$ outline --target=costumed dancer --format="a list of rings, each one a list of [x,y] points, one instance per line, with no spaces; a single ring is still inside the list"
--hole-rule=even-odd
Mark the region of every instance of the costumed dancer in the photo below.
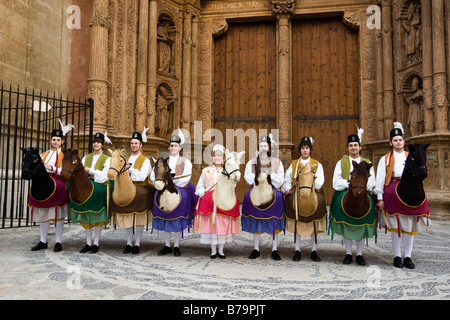
[[[79,251],[82,253],[97,253],[99,250],[99,242],[102,230],[107,224],[109,219],[108,217],[107,192],[110,192],[109,187],[108,171],[110,166],[110,156],[104,153],[103,149],[105,142],[111,144],[111,140],[107,137],[107,133],[103,134],[99,132],[94,135],[92,147],[94,152],[88,154],[83,157],[82,162],[85,171],[93,186],[93,191],[87,202],[80,204],[74,203],[72,199],[69,205],[69,217],[72,222],[79,222],[85,230],[86,238],[86,246]],[[94,241],[92,238],[92,230],[94,234]]]
[[[330,218],[329,229],[332,233],[332,239],[335,232],[343,237],[346,253],[343,263],[348,264],[352,263],[352,242],[356,241],[356,262],[360,265],[366,264],[362,254],[365,239],[371,238],[377,235],[376,214],[371,196],[369,196],[370,202],[370,208],[363,218],[356,219],[346,214],[342,207],[342,199],[347,191],[351,180],[351,173],[353,170],[353,161],[359,164],[363,161],[370,164],[370,161],[360,156],[363,129],[358,128],[358,134],[352,134],[348,136],[348,145],[347,143],[348,154],[338,161],[335,167],[333,178],[333,187],[335,190],[331,203],[330,210]],[[367,192],[370,194],[375,186],[375,175],[373,167],[371,167],[369,176],[366,187]]]
[[[64,153],[62,147],[66,133],[75,127],[71,124],[65,125],[59,120],[62,129],[52,129],[51,140],[51,149],[44,152],[41,157],[47,172],[55,182],[55,190],[53,196],[46,200],[42,201],[33,198],[30,193],[28,204],[31,209],[31,223],[36,222],[40,223],[40,242],[30,249],[34,251],[48,248],[47,237],[50,226],[50,222],[53,221],[55,226],[55,241],[54,252],[58,252],[62,250],[62,237],[64,226],[64,220],[68,215],[69,191],[66,187],[66,183],[59,178],[62,168],[62,161],[64,157]]]
[[[300,261],[301,257],[300,241],[302,236],[310,236],[311,242],[311,251],[310,258],[314,261],[322,261],[317,253],[317,235],[326,231],[327,225],[327,212],[324,193],[322,189],[325,180],[323,167],[320,162],[310,157],[313,147],[314,140],[310,137],[303,137],[298,147],[301,158],[294,160],[286,172],[284,183],[281,190],[286,195],[285,202],[286,228],[289,232],[294,233],[295,245],[295,252],[293,258],[294,261]],[[296,202],[289,200],[294,188],[296,192],[293,196],[298,198],[300,195],[300,189],[292,187],[297,185],[296,184],[303,166],[308,164],[317,166],[314,170],[314,188],[316,193],[317,203],[315,211],[302,213],[302,208],[296,208],[290,205]]]
[[[252,158],[246,165],[244,176],[245,180],[252,188],[247,191],[243,201],[241,222],[243,231],[253,233],[254,249],[249,256],[249,259],[254,259],[260,256],[260,249],[259,247],[261,234],[266,233],[272,235],[272,251],[271,258],[276,261],[281,259],[277,249],[278,243],[278,233],[284,230],[284,202],[283,195],[279,190],[283,184],[284,180],[284,168],[280,159],[271,156],[272,149],[276,144],[270,136],[262,136],[260,140],[258,157],[266,155],[269,159],[269,164],[267,168],[261,168],[262,171],[267,170],[267,175],[272,186],[272,199],[270,203],[266,205],[257,206],[252,202],[251,193],[257,182],[255,179],[257,173],[255,169],[258,160],[257,157]]]
[[[374,191],[377,195],[377,205],[382,212],[382,216],[379,219],[379,224],[391,232],[391,236],[394,254],[394,266],[400,268],[404,267],[414,270],[415,266],[411,258],[413,249],[414,236],[425,229],[432,224],[429,217],[430,213],[428,202],[426,198],[420,206],[409,206],[403,203],[396,192],[396,188],[402,176],[408,154],[404,149],[405,144],[403,127],[400,122],[395,122],[394,127],[390,132],[390,144],[392,151],[381,158],[378,163],[377,172],[376,186]],[[402,260],[402,241],[403,239],[404,259]]]
[[[154,201],[153,210],[153,220],[152,227],[157,230],[164,231],[165,246],[158,252],[158,255],[166,255],[173,252],[174,256],[180,256],[181,252],[179,247],[183,231],[191,222],[191,221],[196,200],[195,187],[190,181],[192,173],[192,164],[190,160],[180,155],[180,152],[185,141],[184,135],[180,129],[178,129],[178,135],[175,134],[171,135],[169,146],[169,159],[168,163],[175,186],[181,194],[181,201],[179,206],[170,213],[170,219],[168,219],[168,213],[158,208]],[[174,248],[172,252],[171,244],[171,234],[174,233]],[[152,170],[150,178],[155,184],[155,174]],[[158,195],[156,191],[155,198]]]
[[[131,203],[127,206],[118,206],[112,200],[110,203],[110,211],[113,217],[112,223],[117,224],[119,228],[126,228],[126,239],[127,243],[123,253],[127,254],[129,253],[136,254],[140,253],[140,244],[145,226],[147,226],[151,217],[152,201],[153,193],[148,181],[148,177],[152,169],[149,158],[142,154],[141,150],[143,143],[147,142],[146,132],[149,128],[144,128],[143,132],[133,132],[130,144],[131,153],[129,157],[125,158],[126,162],[125,169],[127,169],[132,181],[136,188],[136,194]],[[135,241],[133,247],[133,230],[135,234]]]
[[[225,149],[224,146],[217,144],[212,148],[212,165],[204,168],[197,184],[195,193],[199,198],[194,214],[194,231],[200,233],[200,242],[204,244],[211,244],[211,259],[219,258],[224,259],[225,255],[223,250],[226,242],[232,240],[233,234],[239,234],[240,229],[239,220],[240,213],[238,200],[235,198],[229,200],[236,201],[236,206],[231,210],[225,211],[216,206],[216,202],[214,199],[216,187],[219,180],[224,177],[222,176]],[[213,213],[216,209],[216,215],[215,222],[213,222]]]

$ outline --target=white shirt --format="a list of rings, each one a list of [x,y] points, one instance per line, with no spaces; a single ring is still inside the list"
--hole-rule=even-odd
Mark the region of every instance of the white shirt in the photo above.
[[[61,148],[57,148],[56,150],[50,150],[49,154],[46,158],[44,162],[44,164],[48,164],[52,166],[53,170],[50,170],[46,169],[48,173],[55,173],[54,169],[56,168],[56,158],[59,153],[61,150]],[[61,173],[62,167],[58,167],[58,170],[57,175],[59,176]],[[42,155],[41,156],[42,158]]]
[[[320,162],[315,173],[315,189],[318,190],[322,187],[325,181],[323,167],[321,163]],[[291,190],[292,188],[293,170],[292,165],[292,163],[286,172],[286,173],[281,191],[283,193],[287,190]],[[304,165],[308,163],[310,163],[310,157],[307,157],[309,158],[305,160],[302,158],[300,158],[301,163]]]
[[[129,171],[132,181],[139,182],[145,181],[148,177],[152,169],[150,161],[147,157],[139,170],[134,168],[134,165],[137,159],[141,153],[140,153],[136,155],[131,155],[128,160],[129,161],[127,162],[132,164],[130,168],[129,167]]]
[[[211,190],[205,190],[205,187],[203,175],[203,170],[201,174],[196,187],[195,194],[201,198],[205,195],[206,192]],[[213,165],[206,168],[210,168],[209,172],[213,174],[213,178],[216,183],[217,183],[222,171],[220,166],[219,170]],[[210,189],[212,190],[216,187],[214,187]]]
[[[386,156],[383,156],[379,161],[377,169],[376,185],[374,191],[375,194],[377,194],[377,200],[383,200],[384,187],[386,175]],[[398,177],[399,179],[402,175],[407,157],[405,152],[399,153],[393,150],[393,154],[395,161],[393,171],[393,177]]]
[[[273,187],[277,189],[281,187],[283,185],[284,179],[284,168],[281,162],[279,166],[278,171],[270,174],[271,180]],[[247,162],[244,174],[244,178],[248,185],[254,185],[255,177],[255,173],[252,172],[252,165],[251,160]]]
[[[107,176],[110,165],[110,157],[106,160],[103,166],[103,170],[97,170],[96,171],[95,166],[101,154],[96,155],[95,153],[93,156],[92,164],[88,173],[89,174],[93,176],[95,182],[98,183],[104,183],[108,180],[108,176]],[[84,156],[82,160],[82,163],[84,167],[85,165],[86,156]]]
[[[349,181],[351,180],[351,175],[349,175],[349,180],[344,179],[342,175],[341,164],[341,160],[339,160],[336,165],[335,168],[333,176],[333,188],[337,191],[342,191],[348,188]],[[370,176],[367,183],[367,191],[371,192],[375,186],[376,182],[374,169],[373,165],[369,172]],[[354,171],[353,170],[353,166],[352,161],[356,161],[358,163],[362,162],[361,161],[361,157],[359,157],[355,159],[350,157],[350,172]]]
[[[185,164],[183,172],[180,176],[187,176],[182,178],[176,179],[174,178],[173,183],[178,187],[185,187],[189,182],[191,177],[192,171],[192,164],[189,159],[186,158]],[[179,155],[175,156],[169,156],[169,165],[171,172],[171,173],[175,173],[175,170]],[[150,177],[150,178],[154,184],[155,181],[155,175],[154,170],[151,170]]]

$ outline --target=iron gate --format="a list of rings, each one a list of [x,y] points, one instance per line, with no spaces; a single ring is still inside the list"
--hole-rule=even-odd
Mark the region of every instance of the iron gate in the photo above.
[[[84,154],[92,151],[93,123],[93,113],[94,103],[92,99],[84,100],[60,96],[52,95],[25,88],[22,92],[19,87],[6,89],[2,83],[0,92],[0,203],[1,228],[7,228],[29,226],[27,199],[30,186],[30,181],[23,180],[21,176],[22,160],[23,153],[20,148],[36,147],[40,148],[42,152],[50,148],[51,130],[60,128],[60,120],[64,125],[73,124],[75,128],[66,134],[64,141],[64,148],[75,148],[79,150],[79,154]]]

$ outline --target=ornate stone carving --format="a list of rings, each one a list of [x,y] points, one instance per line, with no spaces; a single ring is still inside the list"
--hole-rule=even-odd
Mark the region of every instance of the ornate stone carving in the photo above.
[[[292,13],[295,9],[295,1],[293,0],[272,0],[272,8],[273,12],[278,13]]]
[[[219,37],[226,33],[228,30],[228,24],[225,19],[220,19],[222,20],[213,20],[212,23],[212,33],[213,37]]]
[[[422,57],[422,50],[421,21],[421,8],[420,3],[415,3],[411,2],[406,11],[406,3],[401,16],[402,20],[400,21],[403,31],[404,37],[403,39],[404,53],[406,57],[407,64],[416,62],[421,61]]]

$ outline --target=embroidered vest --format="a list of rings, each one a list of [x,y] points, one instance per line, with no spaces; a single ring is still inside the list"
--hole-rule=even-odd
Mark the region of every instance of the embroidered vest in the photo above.
[[[385,155],[386,167],[386,173],[385,182],[385,186],[388,186],[390,183],[392,178],[395,162],[395,157],[393,153],[393,151],[391,151],[391,152]],[[407,152],[405,152],[406,156],[407,157],[409,153]]]
[[[349,180],[350,172],[350,157],[348,156],[344,156],[341,160],[341,165],[342,175],[344,179]],[[361,157],[360,157],[362,162],[363,161],[367,163],[371,163],[370,162],[368,159]]]
[[[222,171],[222,167],[219,167],[218,172],[219,173],[215,174],[216,168],[210,166],[205,168],[202,171],[203,181],[205,188],[205,192],[207,192],[214,189],[213,186],[217,183]]]
[[[292,186],[295,186],[296,181],[300,170],[300,166],[299,163],[301,163],[300,159],[297,159],[292,161],[292,165],[293,175]],[[319,162],[319,161],[312,158],[310,158],[310,165],[317,164],[318,166]]]
[[[46,163],[47,163],[47,158],[49,160],[55,151],[50,150],[46,150],[41,156],[43,162]],[[58,168],[62,168],[62,162],[64,157],[64,153],[62,149],[63,148],[60,148],[57,157],[57,162],[58,160],[57,166]],[[55,169],[56,171],[56,167],[55,165]],[[55,174],[57,175],[57,171]]]
[[[144,162],[147,158],[142,154],[140,154],[137,158],[133,166],[133,168],[139,170],[141,169]],[[143,180],[145,181],[133,181],[133,184],[139,186],[146,186],[149,184],[148,179]],[[127,157],[126,159],[128,163],[130,157]]]
[[[105,163],[109,156],[104,153],[102,153],[99,157],[94,167],[95,171],[96,170],[102,171]],[[85,159],[85,167],[91,168],[93,160],[94,156],[94,153],[91,153],[87,155]]]
[[[179,156],[177,160],[176,166],[175,169],[175,176],[181,176],[184,170],[185,164],[186,162],[186,158]]]

